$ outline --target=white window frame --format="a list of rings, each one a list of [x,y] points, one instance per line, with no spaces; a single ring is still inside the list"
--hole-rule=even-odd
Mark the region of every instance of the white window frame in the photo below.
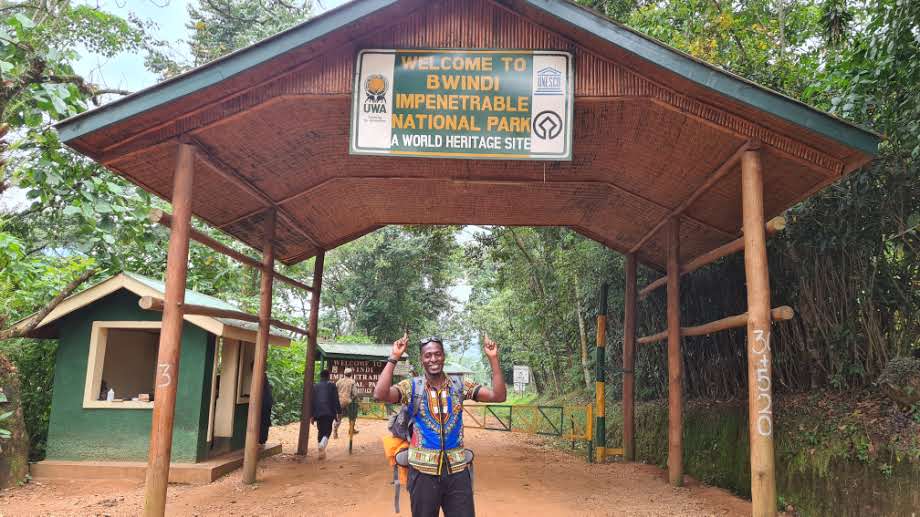
[[[114,329],[118,330],[145,329],[161,329],[162,325],[161,321],[94,321],[92,327],[87,365],[83,403],[83,408],[92,409],[104,408],[109,409],[152,409],[155,402],[132,401],[112,402],[104,400],[97,400],[101,388],[102,374],[109,330]]]

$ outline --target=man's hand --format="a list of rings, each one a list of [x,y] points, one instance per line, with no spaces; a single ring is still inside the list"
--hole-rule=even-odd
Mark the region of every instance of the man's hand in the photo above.
[[[484,337],[483,348],[484,352],[489,359],[497,358],[498,354],[498,345],[494,341],[490,339],[487,333]]]
[[[391,353],[391,357],[395,359],[401,359],[407,348],[409,339],[406,332],[403,337],[393,343]]]

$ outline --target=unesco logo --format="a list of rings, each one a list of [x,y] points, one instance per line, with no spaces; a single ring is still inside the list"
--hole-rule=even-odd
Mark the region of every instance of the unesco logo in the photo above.
[[[546,67],[536,72],[537,82],[534,95],[563,95],[562,78],[562,73],[558,70],[552,67]]]

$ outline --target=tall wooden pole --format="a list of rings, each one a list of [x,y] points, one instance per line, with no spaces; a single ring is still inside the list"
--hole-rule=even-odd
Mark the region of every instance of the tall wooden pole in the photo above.
[[[315,367],[318,327],[318,321],[324,261],[324,251],[320,249],[315,258],[313,288],[311,299],[310,319],[308,328],[309,334],[306,355],[302,404],[302,411],[297,450],[297,455],[306,455],[308,450],[310,419],[312,412],[312,392]]]
[[[681,336],[680,307],[679,233],[680,227],[680,218],[674,217],[668,221],[667,292],[668,354],[668,386],[669,398],[668,441],[668,468],[669,482],[674,486],[683,486],[682,435],[683,421]]]
[[[634,372],[636,333],[637,268],[636,257],[634,253],[626,254],[626,272],[624,330],[623,365],[623,436],[624,460],[629,461],[635,461],[634,414]]]
[[[145,486],[144,514],[149,517],[164,516],[169,472],[178,380],[183,318],[180,306],[183,302],[186,289],[194,171],[195,147],[182,143],[178,147],[178,157],[174,175],[173,206],[173,225],[170,233],[165,284],[165,299],[159,343],[154,393],[154,401]]]
[[[265,219],[263,251],[261,268],[259,322],[250,385],[250,392],[242,478],[243,483],[250,484],[255,483],[260,447],[258,442],[261,425],[262,402],[264,387],[263,381],[265,373],[272,312],[272,294],[274,271],[274,239],[276,218],[274,210],[269,210]]]
[[[603,464],[606,460],[605,389],[606,322],[607,314],[607,296],[608,286],[605,281],[601,287],[598,299],[598,306],[596,340],[596,412],[594,429],[595,433],[595,461]]]
[[[756,517],[776,516],[776,495],[772,405],[772,357],[770,345],[771,320],[769,278],[764,225],[763,202],[763,173],[759,149],[745,152],[741,160],[743,226],[745,246],[744,253],[748,306],[747,342],[749,401],[749,424],[751,475],[752,514]]]

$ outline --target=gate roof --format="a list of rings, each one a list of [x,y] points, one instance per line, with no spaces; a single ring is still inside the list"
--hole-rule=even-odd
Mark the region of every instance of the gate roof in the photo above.
[[[296,263],[388,224],[472,224],[566,226],[624,253],[632,248],[751,140],[763,149],[765,217],[772,217],[871,160],[880,141],[877,135],[707,64],[565,0],[357,0],[261,42],[145,90],[59,123],[58,128],[65,143],[164,199],[170,199],[179,140],[197,145],[193,214],[255,248],[262,247],[262,220],[268,210],[277,209],[276,255],[287,264]],[[348,155],[349,120],[356,55],[365,48],[509,48],[566,50],[573,54],[575,66],[573,160],[569,162],[486,161]],[[740,176],[735,170],[718,181],[684,211],[681,227],[682,262],[740,236]],[[666,263],[665,232],[657,232],[635,252],[643,264],[660,267]]]

